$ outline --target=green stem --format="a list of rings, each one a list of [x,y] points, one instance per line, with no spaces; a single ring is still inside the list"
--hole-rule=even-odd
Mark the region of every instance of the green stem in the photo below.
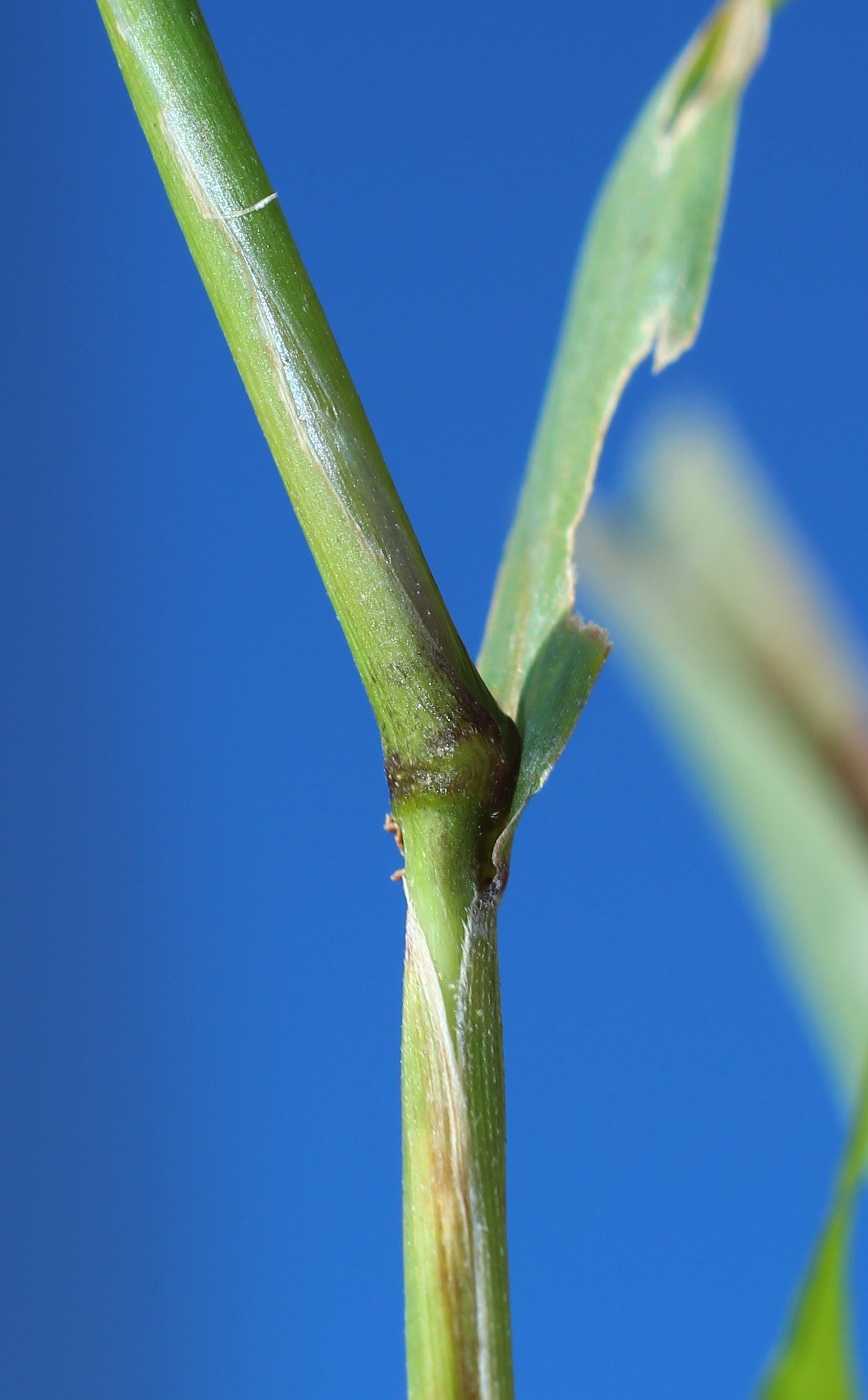
[[[116,55],[164,183],[354,655],[380,727],[394,814],[404,835],[409,913],[404,1039],[405,1183],[409,1384],[415,1400],[508,1400],[512,1393],[505,1247],[503,1087],[495,912],[503,872],[494,872],[493,848],[507,821],[519,764],[520,738],[480,678],[452,622],[400,500],[194,0],[97,0]]]
[[[426,832],[410,833],[424,859],[414,862],[409,843],[406,879],[408,906],[402,1045],[406,1310],[408,1377],[410,1400],[510,1400],[513,1395],[505,1211],[505,1120],[502,1041],[497,945],[497,899],[493,889],[479,891],[472,869],[462,879],[464,843],[453,849],[448,830],[435,820]]]
[[[405,512],[269,180],[247,130],[195,0],[98,0],[111,42],[159,171],[351,648],[380,725],[391,779],[401,786],[419,780],[441,788],[466,781],[466,767],[502,740],[503,720],[460,639]]]

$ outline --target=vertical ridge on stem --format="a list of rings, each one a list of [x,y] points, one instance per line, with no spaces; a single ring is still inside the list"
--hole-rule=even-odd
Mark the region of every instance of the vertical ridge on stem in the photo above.
[[[472,902],[461,932],[461,972],[453,1009],[449,1006],[426,936],[412,901],[408,898],[402,1050],[402,1086],[404,1113],[405,1249],[408,1375],[410,1400],[510,1400],[513,1394],[505,1224],[505,1129],[502,1039],[496,941],[496,902],[482,895]]]

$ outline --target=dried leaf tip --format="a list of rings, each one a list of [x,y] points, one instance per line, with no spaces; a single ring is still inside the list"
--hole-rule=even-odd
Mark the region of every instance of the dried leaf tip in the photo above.
[[[713,104],[723,96],[744,86],[763,56],[767,42],[771,11],[769,0],[727,0],[709,18],[686,51],[682,60],[683,76],[675,88],[673,107],[666,123],[667,134],[679,140],[690,131]]]

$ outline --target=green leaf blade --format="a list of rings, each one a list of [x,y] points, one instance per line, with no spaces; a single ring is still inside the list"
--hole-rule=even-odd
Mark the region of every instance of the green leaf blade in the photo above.
[[[565,747],[609,653],[610,645],[607,634],[593,624],[586,624],[569,612],[551,632],[536,656],[524,687],[517,722],[522,738],[522,752],[518,781],[507,824],[494,849],[495,865],[502,871],[506,870],[517,824],[528,803],[542,788]]]
[[[583,251],[516,519],[502,562],[480,659],[480,671],[506,713],[517,716],[524,683],[544,642],[574,605],[573,547],[575,531],[586,506],[604,436],[622,391],[635,367],[652,351],[656,369],[665,366],[693,342],[701,319],[713,266],[728,183],[734,134],[742,91],[763,50],[768,23],[767,0],[728,0],[691,43],[647,103],[605,185]]]
[[[859,1400],[860,1391],[853,1340],[849,1287],[849,1268],[856,1204],[868,1157],[868,1082],[866,1078],[855,1123],[848,1142],[829,1213],[795,1307],[785,1340],[760,1390],[759,1400]]]

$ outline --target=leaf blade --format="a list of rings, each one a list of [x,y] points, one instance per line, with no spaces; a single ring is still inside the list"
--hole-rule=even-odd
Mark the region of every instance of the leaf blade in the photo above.
[[[676,358],[695,338],[705,303],[721,224],[740,96],[764,48],[769,16],[766,0],[728,0],[693,40],[649,99],[604,187],[583,250],[516,518],[502,561],[479,662],[481,673],[505,712],[517,717],[524,683],[541,648],[574,604],[573,548],[575,532],[589,498],[602,441],[621,394],[635,367],[652,351],[658,370]]]
[[[763,907],[779,954],[811,1015],[838,1088],[849,1101],[856,1097],[868,1049],[868,734],[865,682],[847,631],[788,530],[756,484],[732,440],[696,425],[666,430],[645,463],[644,484],[628,510],[594,510],[581,531],[586,574],[600,603],[614,614],[618,638],[650,691],[674,746],[698,779]]]
[[[760,1389],[759,1400],[858,1400],[860,1392],[853,1340],[848,1275],[856,1206],[868,1155],[868,1078],[863,1085],[859,1109],[840,1168],[829,1215],[812,1258],[783,1343]]]
[[[496,868],[504,875],[508,867],[509,856],[517,825],[528,803],[541,789],[564,750],[610,651],[607,633],[593,624],[586,624],[573,614],[567,613],[537,653],[524,687],[517,722],[522,738],[522,751],[518,779],[507,823],[494,848],[493,857]]]

